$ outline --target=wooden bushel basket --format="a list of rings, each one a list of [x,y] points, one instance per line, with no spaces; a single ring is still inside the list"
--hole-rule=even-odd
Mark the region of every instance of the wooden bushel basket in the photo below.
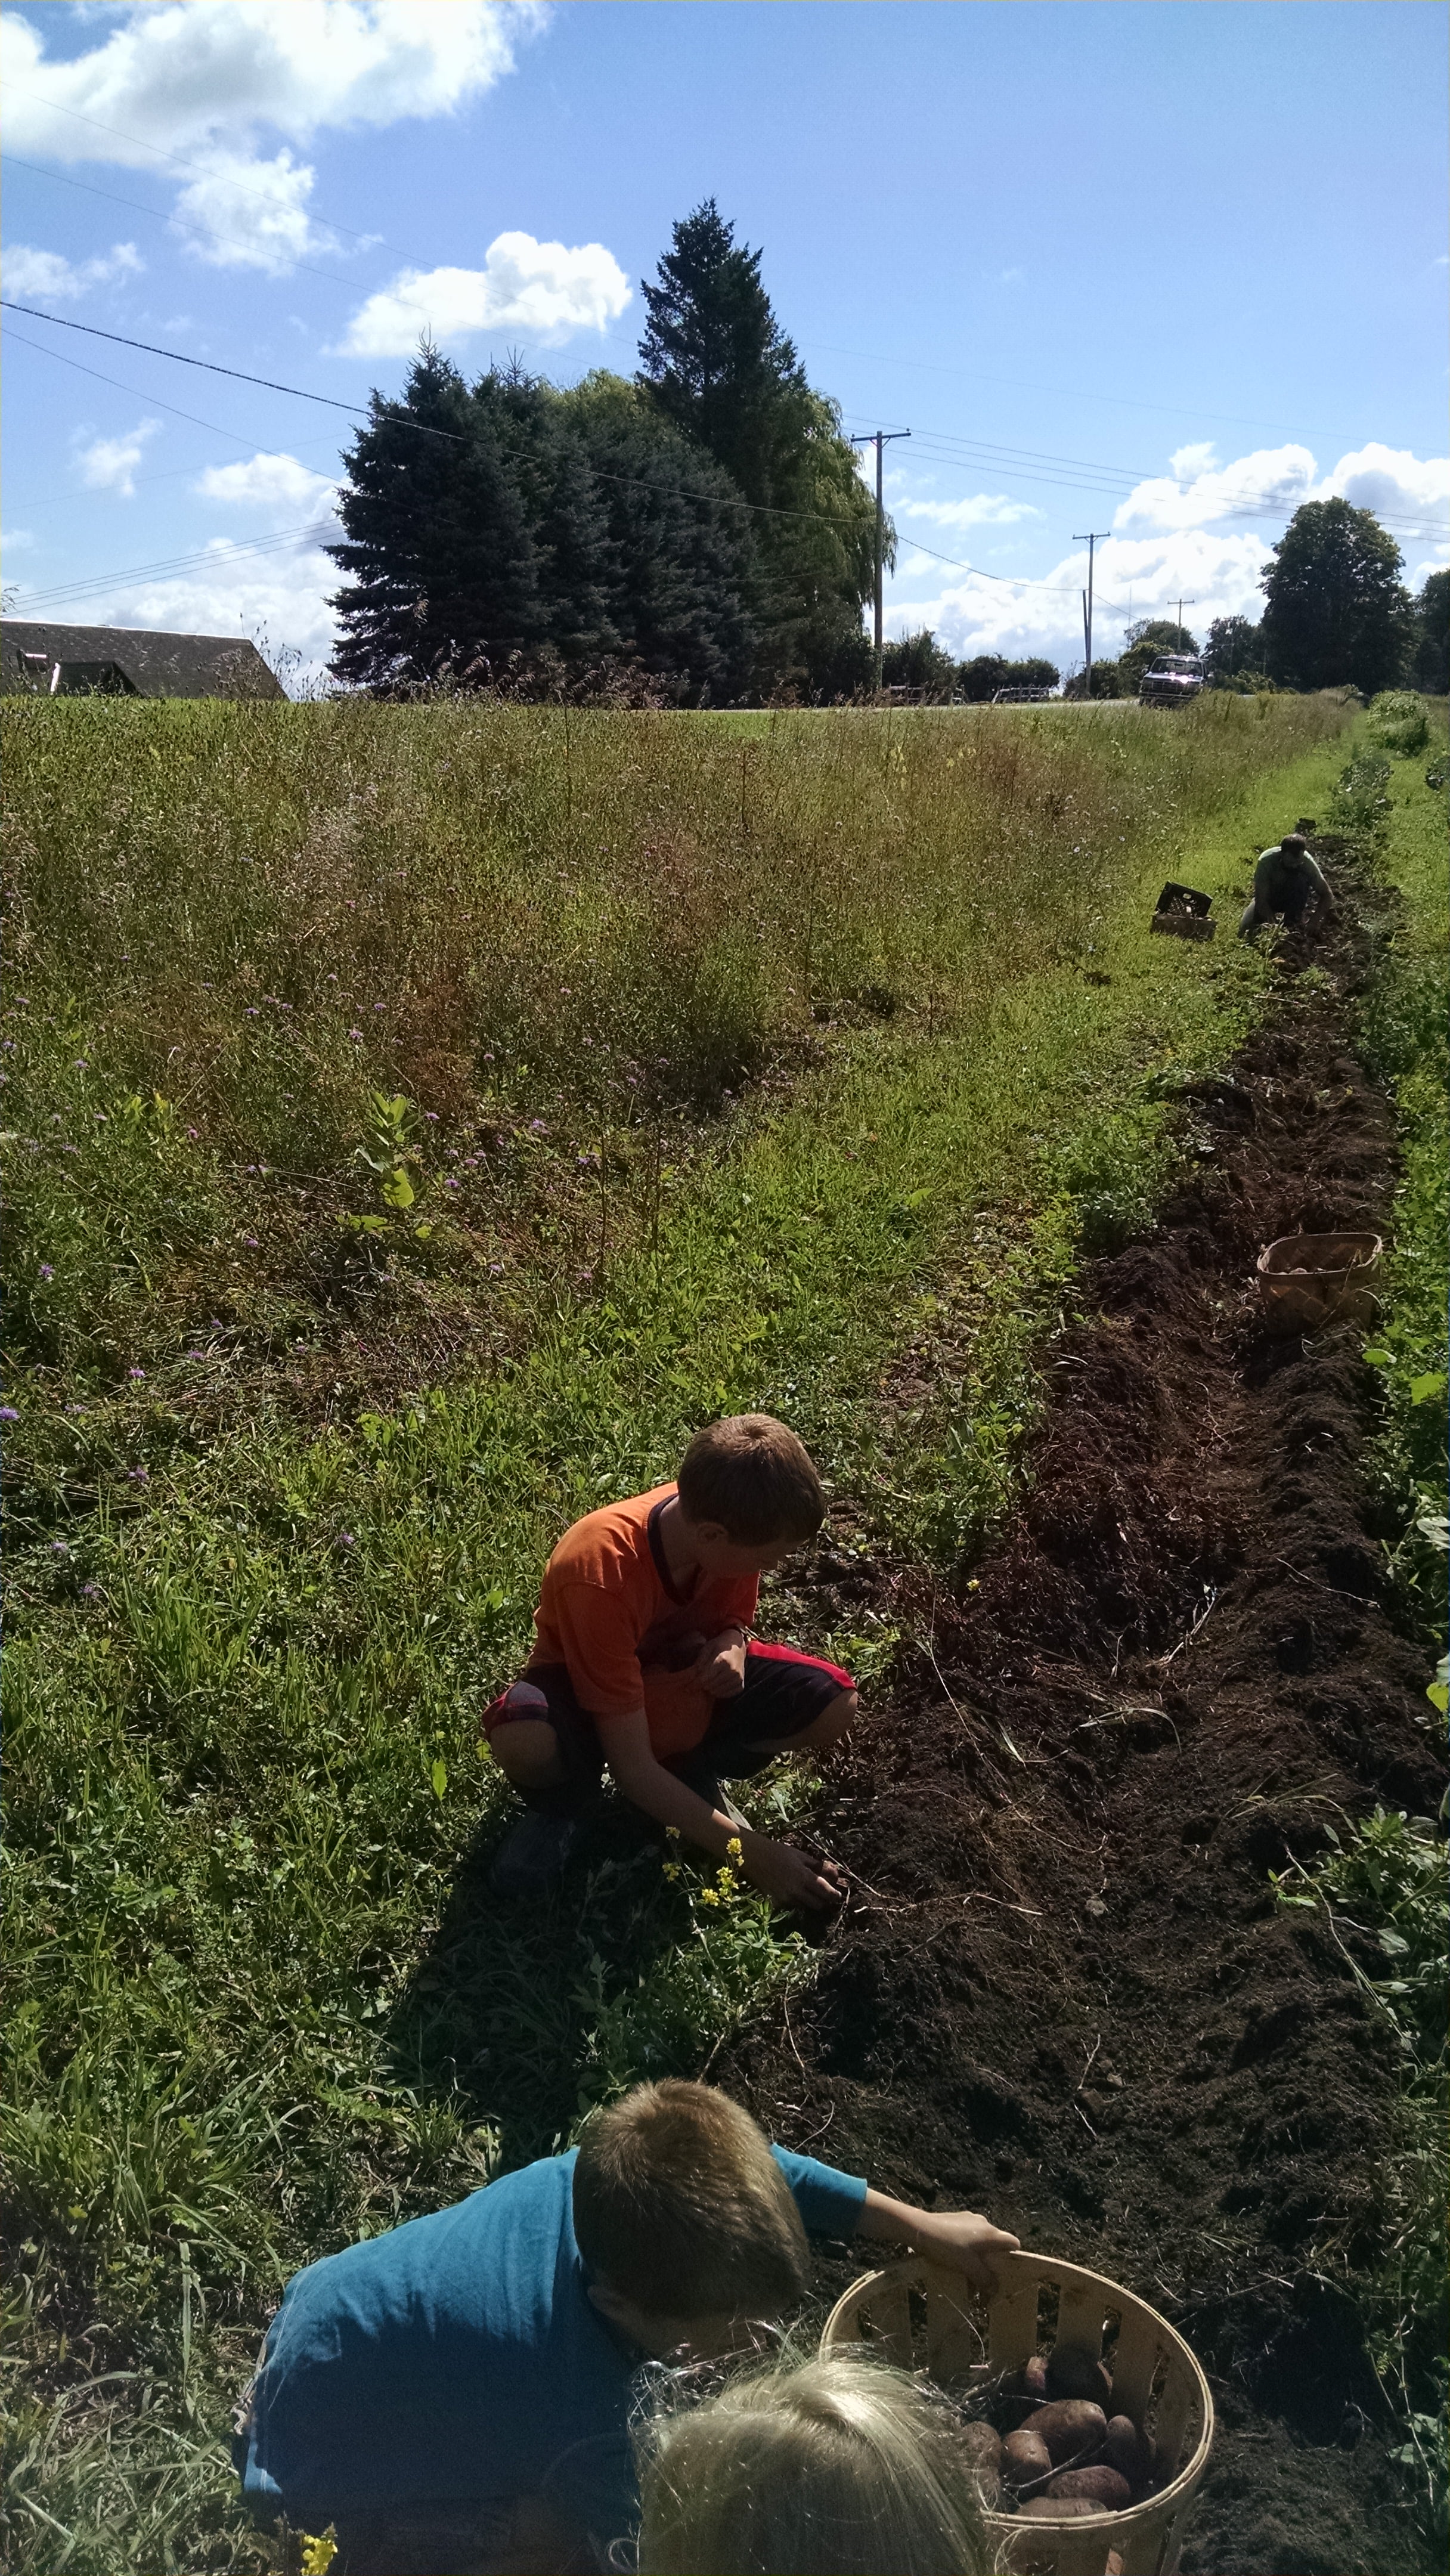
[[[1063,2260],[1020,2252],[994,2260],[1000,2287],[990,2299],[968,2287],[961,2275],[916,2257],[899,2261],[856,2282],[833,2307],[822,2336],[822,2351],[864,2341],[885,2360],[907,2370],[924,2370],[961,2396],[1021,2367],[1033,2353],[1060,2339],[1105,2355],[1113,2376],[1112,2411],[1126,2413],[1157,2442],[1160,2460],[1173,2464],[1170,2482],[1148,2500],[1123,2510],[1056,2522],[987,2511],[984,2517],[995,2566],[1016,2576],[1175,2576],[1187,2525],[1211,2452],[1215,2415],[1207,2379],[1186,2342],[1155,2309],[1110,2280]],[[1044,2328],[1038,2320],[1044,2292],[1057,2294],[1055,2328]]]
[[[1259,1254],[1255,1276],[1267,1330],[1277,1334],[1315,1332],[1334,1322],[1372,1325],[1379,1305],[1373,1288],[1383,1250],[1382,1238],[1372,1232],[1320,1235],[1302,1234],[1276,1239]]]

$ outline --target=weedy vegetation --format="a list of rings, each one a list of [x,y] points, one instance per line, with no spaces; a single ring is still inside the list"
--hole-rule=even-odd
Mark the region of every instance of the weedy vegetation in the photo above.
[[[585,2109],[648,2071],[689,2069],[809,1960],[748,1892],[624,1835],[527,1921],[492,1903],[484,1868],[509,1798],[476,1741],[478,1710],[522,1656],[540,1563],[571,1515],[667,1474],[700,1419],[759,1403],[797,1425],[835,1488],[834,1549],[960,1559],[1005,1505],[1038,1396],[1034,1354],[1071,1307],[1074,1263],[1140,1224],[1174,1155],[1182,1079],[1223,1059],[1252,1018],[1270,968],[1248,948],[1151,940],[1145,924],[1164,875],[1233,897],[1287,813],[1318,809],[1344,759],[1338,699],[1216,695],[1167,726],[1128,708],[1087,725],[1071,710],[719,719],[491,707],[19,705],[5,711],[11,995],[3,1026],[11,1279],[10,2062],[0,2119],[12,2251],[3,2288],[11,2359],[3,2528],[17,2570],[264,2568],[271,2559],[233,2506],[225,2421],[286,2276],[305,2259],[447,2199],[567,2136]],[[890,1632],[818,1638],[809,1593],[780,1586],[769,1616],[875,1675],[890,1667]],[[758,1794],[783,1818],[796,1787],[767,1779]]]

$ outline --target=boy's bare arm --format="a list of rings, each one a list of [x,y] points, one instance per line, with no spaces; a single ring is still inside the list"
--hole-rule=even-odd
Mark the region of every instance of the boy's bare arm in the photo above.
[[[907,2243],[913,2250],[949,2268],[961,2270],[973,2285],[992,2293],[997,2285],[991,2257],[1017,2250],[1019,2239],[995,2227],[983,2214],[962,2210],[931,2212],[899,2202],[869,2187],[856,2230],[858,2237]]]
[[[846,1890],[832,1863],[812,1859],[809,1855],[748,1829],[743,1832],[721,1810],[716,1810],[658,1762],[650,1745],[644,1708],[624,1718],[607,1720],[602,1733],[609,1768],[623,1795],[658,1822],[677,1831],[717,1859],[724,1860],[730,1841],[739,1840],[743,1873],[762,1892],[781,1905],[823,1908],[837,1904]]]
[[[695,1677],[710,1697],[723,1698],[738,1695],[744,1688],[747,1638],[745,1630],[736,1623],[705,1643],[695,1667]]]

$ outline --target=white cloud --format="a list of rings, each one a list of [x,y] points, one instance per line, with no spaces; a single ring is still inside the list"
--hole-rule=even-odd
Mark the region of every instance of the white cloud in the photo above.
[[[488,330],[514,329],[537,341],[554,344],[579,329],[604,329],[632,300],[628,280],[610,252],[597,242],[569,249],[559,242],[540,242],[524,232],[501,233],[488,248],[483,269],[441,267],[431,271],[405,270],[385,289],[368,298],[351,321],[340,349],[346,354],[379,357],[410,354],[425,329],[440,343]]]
[[[131,497],[134,492],[134,476],[147,444],[161,429],[160,421],[148,418],[141,421],[133,431],[111,438],[95,438],[88,446],[77,445],[75,461],[83,483],[90,489],[115,491],[121,497]]]
[[[1392,449],[1375,441],[1342,457],[1317,490],[1316,497],[1340,493],[1356,507],[1370,509],[1403,537],[1407,523],[1413,523],[1412,533],[1422,538],[1442,529],[1450,537],[1450,457],[1420,460],[1410,451]]]
[[[19,528],[0,530],[0,550],[23,550],[34,546],[36,542],[33,532]]]
[[[1141,481],[1115,514],[1114,528],[1190,529],[1250,512],[1281,511],[1286,516],[1313,495],[1317,466],[1312,451],[1297,445],[1258,451],[1221,468],[1210,462],[1214,449],[1210,446],[1180,449],[1172,460],[1173,474]]]
[[[983,524],[1005,524],[1043,515],[1036,507],[1004,496],[981,494],[948,502],[913,499],[893,500],[891,513],[898,521],[904,518],[926,519],[943,528],[964,529]]]
[[[142,0],[92,48],[68,59],[47,55],[42,29],[12,8],[0,13],[0,73],[6,89],[9,147],[27,156],[155,168],[158,152],[198,158],[203,168],[180,192],[178,216],[229,236],[199,251],[217,265],[250,265],[277,275],[326,237],[309,233],[305,204],[314,173],[284,150],[269,160],[258,156],[254,137],[268,127],[296,144],[324,130],[374,127],[452,113],[491,88],[514,67],[516,46],[546,23],[540,0]]]
[[[317,473],[286,452],[262,452],[248,459],[204,470],[191,488],[200,497],[231,506],[263,510],[275,516],[316,508],[320,512],[331,503],[337,488],[334,479]]]
[[[73,299],[124,276],[141,274],[145,266],[132,243],[117,243],[109,254],[96,256],[77,265],[58,253],[21,244],[6,247],[2,258],[5,287],[12,296],[23,299],[35,296],[52,300]]]
[[[0,24],[9,142],[14,150],[64,161],[101,160],[149,168],[156,150],[182,152],[269,125],[296,142],[329,127],[386,126],[401,118],[444,115],[486,91],[513,67],[516,42],[543,24],[543,10],[502,0],[145,0],[92,49],[66,59],[46,56],[42,33],[21,13],[7,9]]]
[[[1215,441],[1207,441],[1188,444],[1178,449],[1170,458],[1170,469],[1175,479],[1181,481],[1190,480],[1213,468],[1217,462]]]
[[[310,165],[296,163],[285,146],[270,160],[220,148],[211,151],[205,171],[180,191],[172,220],[195,255],[213,266],[254,268],[275,276],[286,275],[307,252],[334,247],[331,235],[311,226],[306,206],[316,177]]]

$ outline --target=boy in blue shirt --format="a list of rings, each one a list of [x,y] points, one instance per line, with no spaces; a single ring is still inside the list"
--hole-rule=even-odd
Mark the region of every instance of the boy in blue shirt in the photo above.
[[[829,2166],[769,2145],[751,2117],[717,2090],[673,2080],[638,2088],[590,2122],[580,2147],[505,2176],[457,2205],[326,2258],[293,2277],[274,2320],[237,2448],[246,2495],[305,2531],[337,2528],[336,2576],[548,2576],[598,2568],[637,2516],[628,2429],[634,2374],[649,2357],[718,2358],[797,2305],[808,2283],[807,2228],[837,2236],[903,2241],[990,2287],[992,2260],[1018,2241],[973,2212],[928,2213],[888,2199]]]

